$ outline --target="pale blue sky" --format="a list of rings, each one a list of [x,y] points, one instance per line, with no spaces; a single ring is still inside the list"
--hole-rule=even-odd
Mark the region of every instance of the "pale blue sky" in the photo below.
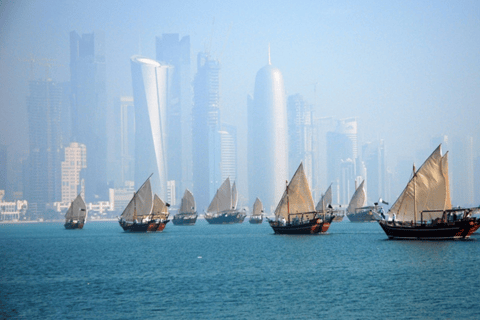
[[[165,33],[190,34],[192,47],[192,66],[196,66],[196,54],[208,47],[213,55],[221,59],[221,97],[224,121],[237,124],[239,135],[246,135],[246,96],[253,93],[256,72],[267,63],[267,47],[271,43],[272,63],[283,72],[287,94],[301,93],[311,103],[315,102],[317,116],[358,117],[360,138],[364,141],[381,138],[386,142],[390,166],[400,156],[413,156],[417,149],[428,147],[430,136],[444,135],[473,135],[478,156],[480,128],[480,1],[299,1],[178,1],[142,1],[138,4],[132,1],[77,1],[33,0],[29,1],[0,1],[0,142],[18,150],[28,150],[26,110],[25,106],[29,64],[23,61],[32,54],[39,58],[53,58],[59,66],[51,69],[52,78],[66,82],[69,78],[69,32],[87,33],[103,29],[106,38],[107,84],[109,103],[118,95],[132,95],[129,57],[138,53],[155,59],[155,37]],[[246,152],[246,142],[240,141],[240,156]],[[37,76],[44,75],[44,68],[39,65],[36,69]],[[316,98],[313,83],[318,83]]]

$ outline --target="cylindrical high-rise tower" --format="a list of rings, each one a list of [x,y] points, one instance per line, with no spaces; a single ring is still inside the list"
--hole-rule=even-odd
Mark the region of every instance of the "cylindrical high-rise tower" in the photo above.
[[[151,180],[153,192],[158,194],[161,199],[167,200],[167,182],[168,176],[167,172],[166,141],[166,113],[168,93],[168,80],[172,67],[167,65],[162,65],[158,62],[154,60],[134,55],[131,59],[132,80],[135,112],[135,188],[140,187],[149,176],[153,173]]]
[[[288,147],[286,102],[283,76],[279,70],[269,64],[258,71],[255,82],[254,99],[249,99],[248,114],[248,161],[249,183],[249,203],[257,197],[264,203],[267,214],[273,212],[284,191],[288,177]]]

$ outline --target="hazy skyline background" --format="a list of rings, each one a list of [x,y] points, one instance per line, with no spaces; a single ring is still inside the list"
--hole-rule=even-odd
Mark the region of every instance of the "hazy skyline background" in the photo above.
[[[253,93],[256,72],[268,63],[267,52],[270,43],[272,65],[280,69],[284,78],[287,95],[299,93],[314,106],[316,116],[341,118],[357,117],[359,143],[375,139],[385,139],[387,166],[394,167],[398,158],[413,158],[419,149],[428,148],[431,136],[474,136],[474,157],[479,156],[480,116],[480,1],[403,1],[399,3],[376,1],[310,1],[305,3],[245,1],[241,3],[206,1],[152,1],[137,3],[126,1],[50,1],[8,1],[0,3],[0,94],[1,100],[0,143],[9,146],[9,152],[19,153],[28,150],[28,127],[26,104],[31,57],[53,59],[49,77],[58,82],[69,81],[69,31],[76,31],[80,34],[100,30],[105,32],[108,108],[112,108],[114,99],[124,95],[132,96],[130,57],[137,53],[155,60],[155,37],[168,32],[191,36],[192,75],[195,71],[196,53],[207,50],[220,61],[220,96],[223,122],[238,125],[238,174],[246,176],[247,95]],[[34,68],[36,79],[45,77],[45,68],[37,63]]]

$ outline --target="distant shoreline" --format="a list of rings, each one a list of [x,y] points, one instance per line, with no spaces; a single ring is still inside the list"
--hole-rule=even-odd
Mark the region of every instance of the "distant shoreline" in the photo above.
[[[11,221],[13,220],[5,221],[0,221],[0,224],[21,224],[40,223],[63,223],[66,221],[63,219],[59,220],[47,220],[43,221],[31,220],[23,220]],[[116,218],[108,218],[106,219],[89,219],[88,218],[87,223],[94,222],[115,222],[119,220]]]

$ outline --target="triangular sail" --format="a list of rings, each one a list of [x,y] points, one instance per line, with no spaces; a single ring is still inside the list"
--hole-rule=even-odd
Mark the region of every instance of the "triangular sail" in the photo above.
[[[183,197],[181,201],[181,205],[179,211],[179,213],[194,213],[196,208],[195,201],[192,193],[187,189],[186,189]]]
[[[406,187],[399,197],[390,209],[391,214],[395,214],[397,220],[406,221],[413,221],[421,218],[420,212],[426,210],[446,210],[451,209],[451,204],[448,173],[448,153],[443,156],[441,154],[441,144],[437,148],[415,173],[408,183]],[[437,214],[431,213],[424,214],[423,219],[427,220],[443,215],[439,211]]]
[[[147,180],[134,195],[132,199],[128,204],[122,213],[121,218],[126,221],[132,221],[136,219],[141,220],[151,214],[153,206],[153,196],[150,181],[148,178]]]
[[[238,198],[238,192],[236,187],[236,183],[234,181],[232,188],[232,200],[231,209],[234,210],[237,208]]]
[[[355,210],[366,205],[366,192],[364,186],[364,184],[365,180],[363,180],[359,187],[355,190],[354,194],[351,199],[348,207],[347,210],[348,213],[355,213]]]
[[[164,202],[159,198],[157,194],[155,194],[154,197],[154,202],[152,212],[152,219],[163,219],[163,220],[167,219],[169,214],[168,209],[168,208]]]
[[[288,221],[289,214],[302,213],[312,213],[315,207],[307,178],[304,171],[303,163],[301,163],[289,184],[288,183],[287,189],[284,193],[275,211],[275,216],[278,218],[284,218]]]
[[[332,195],[331,184],[325,193],[321,198],[317,204],[315,210],[321,212],[325,212],[327,206],[332,204]]]
[[[212,213],[216,213],[224,211],[229,210],[231,209],[232,199],[230,181],[228,177],[222,184],[219,189],[218,189],[216,194],[209,206],[208,211],[208,212]]]
[[[65,216],[66,221],[67,220],[75,220],[79,221],[86,220],[87,213],[86,206],[86,205],[83,199],[80,194],[79,194],[72,203],[67,212]]]
[[[254,203],[252,212],[252,216],[261,216],[262,214],[263,209],[263,205],[259,198],[256,198],[256,201]]]

